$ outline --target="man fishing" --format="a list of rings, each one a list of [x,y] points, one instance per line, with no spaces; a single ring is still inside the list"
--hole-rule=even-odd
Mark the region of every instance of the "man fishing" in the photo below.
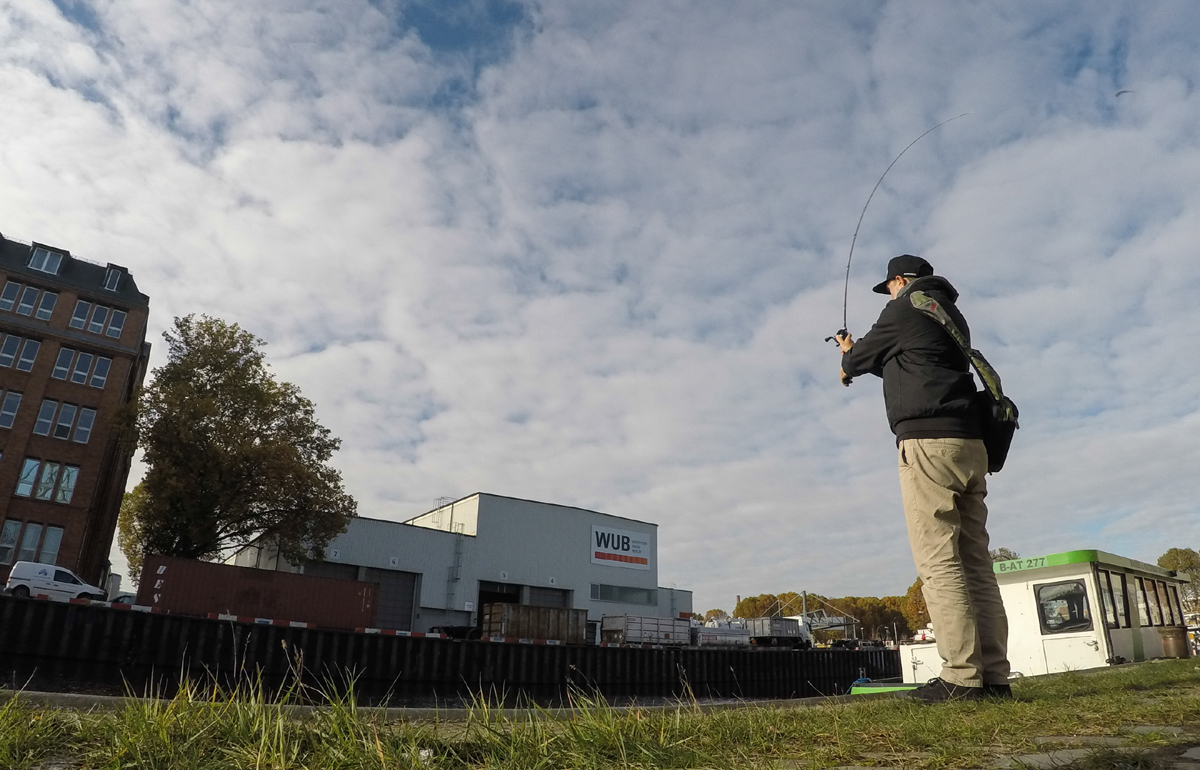
[[[869,332],[856,342],[844,329],[835,337],[842,351],[840,379],[848,387],[854,377],[869,373],[882,377],[886,412],[898,444],[900,485],[910,543],[943,663],[941,675],[909,693],[908,697],[928,703],[981,699],[987,696],[1011,697],[1007,651],[1008,624],[989,553],[985,477],[989,467],[968,357],[946,328],[916,308],[911,294],[918,291],[939,304],[969,341],[968,325],[954,304],[959,293],[921,257],[906,254],[890,259],[885,279],[872,290],[892,297]]]

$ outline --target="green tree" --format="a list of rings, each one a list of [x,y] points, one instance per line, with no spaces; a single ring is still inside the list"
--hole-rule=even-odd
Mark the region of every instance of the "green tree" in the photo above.
[[[152,383],[140,394],[132,415],[148,469],[142,484],[144,498],[131,507],[128,543],[148,553],[213,560],[262,537],[276,542],[287,560],[296,562],[311,554],[320,557],[329,541],[344,529],[356,512],[355,500],[343,491],[340,473],[327,464],[341,442],[315,420],[313,404],[293,384],[275,381],[260,349],[265,344],[249,332],[215,317],[191,315],[176,319],[172,330],[163,333],[168,345],[168,363],[154,371]]]
[[[140,483],[132,490],[124,494],[119,511],[117,536],[118,546],[125,556],[129,564],[129,580],[135,588],[139,584],[144,554],[144,539],[140,523],[146,503],[146,493],[144,483]]]
[[[1157,559],[1158,566],[1188,575],[1192,582],[1180,587],[1180,598],[1185,610],[1189,612],[1200,611],[1200,584],[1200,554],[1195,549],[1187,548],[1172,548]]]
[[[918,577],[906,593],[903,612],[909,627],[914,633],[928,625],[929,621],[929,613],[922,589],[923,581]]]
[[[989,551],[989,554],[993,563],[1018,559],[1021,558],[1019,554],[1009,549],[1002,547]]]
[[[706,611],[701,619],[706,622],[711,619],[715,619],[719,621],[727,621],[730,617],[726,611],[722,609],[711,609]]]

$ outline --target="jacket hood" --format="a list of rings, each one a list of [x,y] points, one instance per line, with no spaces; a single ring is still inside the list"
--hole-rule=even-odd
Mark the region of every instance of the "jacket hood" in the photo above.
[[[910,282],[899,292],[897,299],[906,295],[911,291],[918,290],[926,292],[937,291],[945,294],[951,303],[956,302],[959,294],[946,278],[934,275],[917,278]]]

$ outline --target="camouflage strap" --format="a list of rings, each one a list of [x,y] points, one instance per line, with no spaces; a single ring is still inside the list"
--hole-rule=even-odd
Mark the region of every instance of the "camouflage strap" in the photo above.
[[[1017,416],[1015,409],[1010,400],[1004,397],[1001,384],[1000,376],[979,351],[971,347],[969,341],[938,302],[923,292],[918,290],[909,294],[913,307],[919,312],[933,319],[947,331],[967,356],[1000,411],[997,418],[1005,422],[1016,422]]]

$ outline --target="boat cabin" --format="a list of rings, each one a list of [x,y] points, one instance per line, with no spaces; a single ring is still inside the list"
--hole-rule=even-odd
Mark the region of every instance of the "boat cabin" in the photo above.
[[[1157,566],[1097,550],[1080,550],[1001,562],[993,564],[1009,622],[1009,658],[1014,674],[1031,675],[1091,668],[1154,658],[1188,656],[1187,634],[1179,587],[1189,582],[1188,577]],[[905,681],[922,682],[939,675],[941,663],[934,644],[902,645],[901,650]]]

